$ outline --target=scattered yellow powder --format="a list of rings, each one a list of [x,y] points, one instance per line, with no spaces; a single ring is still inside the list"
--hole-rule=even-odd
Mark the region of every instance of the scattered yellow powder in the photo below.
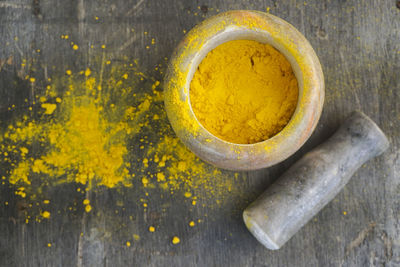
[[[233,143],[248,144],[259,142],[267,139],[275,135],[284,128],[290,119],[297,105],[298,93],[297,81],[290,64],[286,58],[272,46],[249,40],[236,40],[224,43],[212,50],[200,64],[190,84],[190,99],[193,110],[197,118],[206,129],[219,138]]]
[[[38,107],[55,99],[57,112],[50,117],[40,108],[35,108],[14,120],[1,132],[0,153],[5,156],[0,158],[1,163],[8,166],[4,180],[15,186],[15,192],[18,196],[36,198],[50,186],[66,183],[77,183],[79,195],[90,190],[96,190],[97,186],[105,186],[110,188],[118,186],[138,186],[146,187],[146,196],[152,193],[153,189],[171,190],[175,195],[189,193],[215,199],[216,207],[227,198],[236,197],[232,192],[233,185],[237,182],[230,173],[221,171],[201,161],[182,144],[169,127],[163,104],[163,95],[157,88],[160,84],[158,80],[153,80],[134,68],[114,64],[105,72],[100,71],[102,64],[91,62],[90,76],[84,71],[52,77],[51,84],[46,90],[38,91]],[[141,153],[129,153],[142,146]],[[90,212],[92,208],[89,204],[85,206],[85,212]],[[193,197],[192,204],[196,202]]]
[[[148,228],[149,232],[155,232],[155,227],[151,226]]]
[[[42,106],[41,107],[45,109],[45,110],[44,114],[48,114],[48,115],[52,114],[57,107],[57,105],[55,104],[48,103],[44,103],[40,105]]]
[[[87,77],[91,75],[91,71],[88,67],[85,71],[85,73],[84,73],[86,77]]]
[[[164,174],[160,172],[161,173],[157,173],[157,181],[165,181],[165,175]]]
[[[153,85],[152,86],[153,91],[155,89],[160,85],[160,81],[155,81]]]
[[[158,168],[163,170],[165,180],[161,180],[157,179],[160,187],[173,192],[177,190],[186,190],[182,194],[188,193],[193,194],[198,190],[207,196],[214,199],[217,203],[222,201],[227,195],[233,192],[237,194],[240,192],[233,191],[234,180],[228,179],[226,175],[220,170],[204,163],[185,147],[176,137],[164,136],[156,145],[148,149],[146,156],[154,159],[154,162],[158,162]],[[196,204],[195,198],[193,198],[192,205]],[[228,177],[233,177],[230,173]],[[235,180],[237,177],[233,176]]]
[[[175,245],[179,243],[180,243],[180,241],[179,237],[175,236],[172,238],[172,243]]]
[[[145,167],[148,167],[148,159],[146,158],[144,158],[143,161],[142,161]]]
[[[15,194],[21,196],[23,198],[27,197],[26,196],[26,192],[24,192],[25,188],[24,187],[20,187],[16,190],[18,191],[15,191]]]
[[[148,185],[149,181],[146,177],[143,177],[142,180],[142,184],[146,187]]]
[[[88,214],[92,209],[91,205],[87,205],[85,206],[85,210]]]
[[[25,147],[21,147],[20,150],[22,155],[26,154],[30,151]]]
[[[113,187],[119,183],[130,186],[134,174],[129,172],[129,163],[124,159],[127,153],[126,142],[128,138],[138,133],[142,127],[148,125],[143,122],[152,104],[151,100],[157,97],[159,102],[163,101],[156,91],[152,96],[145,93],[140,93],[137,104],[132,101],[132,85],[135,81],[140,79],[139,75],[131,77],[127,80],[128,86],[118,79],[130,69],[125,68],[121,74],[117,74],[112,70],[112,76],[108,76],[105,90],[100,94],[92,90],[101,86],[100,73],[94,73],[88,68],[83,73],[71,74],[71,78],[66,81],[55,79],[54,83],[45,94],[39,96],[41,107],[45,109],[44,115],[52,114],[56,108],[60,110],[50,119],[43,117],[36,120],[27,116],[20,121],[16,122],[16,127],[10,126],[2,137],[5,143],[0,147],[3,153],[12,152],[15,146],[21,148],[21,154],[25,154],[33,144],[48,148],[42,154],[34,153],[31,158],[18,160],[19,156],[13,163],[8,178],[11,184],[21,183],[27,185],[31,184],[30,178],[34,172],[44,179],[52,178],[46,182],[54,181],[75,182],[83,184],[90,188],[94,185],[104,185],[108,187]],[[110,102],[111,97],[118,100],[115,112],[110,112],[102,106]],[[56,97],[65,87],[70,89],[65,92],[62,102],[60,97]],[[49,99],[55,97],[57,104],[44,103]],[[23,197],[26,195],[25,190],[19,190],[15,193]]]
[[[180,161],[178,164],[177,169],[182,171],[186,169],[186,163],[184,161]]]

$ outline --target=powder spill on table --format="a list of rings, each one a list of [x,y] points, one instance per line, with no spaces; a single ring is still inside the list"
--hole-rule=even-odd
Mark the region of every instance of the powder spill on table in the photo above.
[[[34,104],[16,108],[25,110],[20,117],[13,115],[12,121],[3,128],[0,138],[1,163],[6,171],[2,173],[3,185],[8,184],[18,195],[29,203],[41,202],[48,197],[42,192],[47,188],[73,183],[78,185],[76,194],[84,199],[86,191],[95,191],[101,187],[113,188],[139,186],[150,195],[161,191],[184,196],[194,205],[204,197],[214,198],[216,207],[221,204],[228,192],[233,192],[232,180],[224,179],[225,173],[202,162],[183,146],[173,134],[167,121],[162,102],[162,91],[159,81],[139,68],[138,63],[127,59],[115,61],[97,55],[90,67],[85,67],[75,70],[68,66],[63,73],[56,73],[43,84],[29,80],[34,77],[34,73],[25,78],[34,86],[44,88],[35,98]],[[40,221],[43,217],[32,208],[25,211],[26,217]],[[97,209],[94,203],[80,204],[87,213]],[[57,215],[42,203],[38,205],[39,211],[48,211],[52,217]],[[144,203],[142,208],[146,209],[149,203]]]

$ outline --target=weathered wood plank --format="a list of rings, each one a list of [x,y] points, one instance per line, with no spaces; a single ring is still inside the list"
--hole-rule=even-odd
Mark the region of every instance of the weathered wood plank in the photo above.
[[[120,191],[104,189],[89,196],[97,212],[86,214],[79,205],[74,212],[69,211],[76,201],[70,198],[76,190],[75,184],[49,189],[47,193],[55,210],[61,213],[48,221],[23,223],[24,203],[8,185],[0,185],[0,266],[127,266],[378,266],[400,266],[400,93],[400,12],[395,0],[343,1],[243,1],[229,0],[207,1],[96,1],[74,1],[26,0],[22,1],[0,1],[0,121],[3,128],[15,114],[7,110],[10,105],[23,106],[25,98],[32,104],[36,90],[44,90],[40,86],[33,88],[24,78],[32,69],[46,69],[37,78],[38,82],[45,81],[46,76],[64,72],[68,68],[82,69],[95,65],[92,45],[108,44],[106,55],[118,60],[125,56],[139,60],[142,69],[150,74],[154,67],[170,55],[186,31],[205,18],[229,9],[247,9],[266,10],[289,21],[305,35],[315,49],[322,63],[326,81],[326,102],[321,120],[314,134],[302,149],[283,163],[266,170],[241,174],[235,184],[242,194],[234,199],[227,193],[228,202],[215,209],[214,199],[208,199],[201,205],[192,206],[179,197],[157,194],[150,196],[151,209],[144,212],[138,199],[139,189],[124,188]],[[353,109],[361,109],[379,124],[390,139],[392,148],[382,156],[364,165],[340,194],[281,250],[274,252],[264,249],[247,231],[241,220],[241,210],[261,192],[289,166],[304,153],[327,138]],[[59,41],[64,33],[79,46],[79,54],[72,50],[69,43]],[[175,234],[181,238],[180,246],[172,246],[169,239]],[[156,38],[156,46],[150,51],[146,51],[150,36]],[[203,220],[192,229],[186,224],[193,219]],[[157,231],[152,234],[146,228],[151,224],[157,225]],[[133,234],[138,234],[141,238],[139,242],[132,241]],[[20,67],[24,58],[30,67]],[[128,248],[124,243],[130,239],[133,245]],[[156,79],[162,79],[162,75],[156,72]],[[117,205],[123,201],[123,208]]]

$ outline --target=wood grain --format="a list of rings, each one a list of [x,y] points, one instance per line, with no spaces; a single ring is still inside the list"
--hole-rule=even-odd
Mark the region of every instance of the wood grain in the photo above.
[[[13,1],[9,0],[0,2],[0,121],[3,126],[12,118],[7,110],[11,103],[23,107],[25,97],[31,101],[36,90],[23,80],[29,69],[20,67],[23,58],[35,68],[47,68],[49,73],[63,73],[66,66],[87,66],[91,64],[91,44],[107,44],[108,51],[117,59],[127,55],[140,61],[143,68],[149,70],[169,56],[186,31],[209,16],[232,9],[252,9],[270,12],[290,22],[306,36],[320,58],[326,81],[326,100],[322,117],[312,137],[301,150],[284,162],[269,169],[241,174],[237,187],[244,193],[240,199],[232,199],[218,209],[199,206],[186,207],[179,198],[154,196],[151,200],[152,209],[145,215],[131,196],[136,191],[124,188],[119,193],[107,188],[90,196],[94,206],[104,207],[96,216],[79,211],[74,213],[67,212],[65,203],[70,203],[69,193],[76,189],[73,184],[48,190],[55,208],[64,212],[46,222],[25,224],[21,219],[19,200],[8,186],[0,186],[0,266],[400,266],[400,45],[400,12],[395,0],[341,1],[261,1],[214,0],[208,1],[103,0],[99,1],[27,0]],[[307,151],[327,138],[353,109],[362,110],[380,126],[390,139],[391,147],[384,155],[367,163],[359,170],[341,193],[279,251],[268,251],[257,242],[246,229],[241,218],[241,210],[258,195],[289,166]],[[74,52],[55,40],[67,32],[80,47],[80,57],[73,56]],[[157,47],[150,53],[144,48],[148,43],[144,31],[157,38]],[[128,248],[125,244],[137,232],[142,239]],[[204,221],[191,229],[187,224],[190,220],[200,218]],[[149,223],[160,225],[155,234],[150,234],[147,230]],[[182,242],[177,246],[171,245],[170,238],[177,234]],[[115,214],[117,200],[123,201],[125,209]],[[135,220],[133,224],[129,218],[131,214]],[[46,247],[48,242],[54,245],[50,248]],[[161,212],[167,206],[169,211]],[[40,47],[40,55],[35,54]]]

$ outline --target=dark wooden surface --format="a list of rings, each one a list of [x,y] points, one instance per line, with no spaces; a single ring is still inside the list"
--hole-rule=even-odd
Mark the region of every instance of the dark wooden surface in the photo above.
[[[156,219],[149,217],[134,202],[136,189],[123,188],[119,190],[105,189],[92,195],[90,200],[103,212],[86,214],[81,207],[74,213],[62,212],[48,220],[26,224],[19,216],[18,197],[9,185],[0,187],[0,266],[254,266],[400,266],[400,21],[400,4],[393,0],[345,1],[240,1],[232,0],[190,1],[186,0],[168,1],[141,0],[137,1],[32,0],[6,1],[0,0],[0,103],[2,126],[7,124],[7,109],[11,104],[20,105],[29,94],[19,76],[21,60],[26,59],[35,68],[48,67],[52,73],[65,72],[65,66],[86,66],[91,60],[90,44],[107,44],[107,53],[116,58],[126,56],[138,59],[142,67],[149,70],[169,56],[184,34],[197,23],[219,12],[235,9],[267,10],[291,23],[305,35],[316,51],[321,61],[326,78],[326,100],[321,120],[314,134],[301,150],[283,163],[269,169],[241,174],[236,186],[244,194],[216,208],[206,205],[187,208],[177,196],[161,199],[156,196],[150,201],[154,211],[167,207]],[[391,147],[384,155],[369,162],[360,169],[341,193],[279,251],[270,251],[261,246],[247,231],[241,219],[241,210],[260,193],[290,165],[303,154],[327,138],[353,109],[362,110],[381,126],[390,139]],[[66,210],[71,201],[69,193],[76,189],[71,184],[48,191],[54,210]],[[67,49],[56,41],[65,32],[80,46],[78,57],[72,49]],[[144,32],[157,38],[156,47],[149,52],[145,48],[149,41]],[[117,200],[124,200],[125,211],[115,214]],[[204,220],[192,229],[187,223],[192,217]],[[178,246],[171,245],[170,238],[176,234],[182,239]],[[155,234],[149,234],[147,228],[150,223],[159,227]],[[141,235],[140,242],[132,241],[133,233]],[[138,219],[131,223],[128,214]],[[133,245],[128,248],[125,244],[129,239]],[[50,241],[53,247],[46,247]]]

